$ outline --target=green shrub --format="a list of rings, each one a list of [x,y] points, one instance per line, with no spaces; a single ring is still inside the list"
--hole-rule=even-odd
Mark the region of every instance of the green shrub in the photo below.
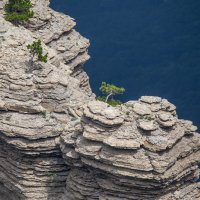
[[[30,51],[31,55],[32,54],[31,58],[30,62],[31,60],[31,65],[33,65],[33,63],[38,61],[43,62],[45,62],[46,63],[48,58],[48,54],[43,55],[43,49],[41,44],[41,40],[36,40],[38,41],[35,41],[31,44],[27,45],[27,47]]]
[[[108,103],[109,105],[114,106],[120,105],[123,103],[119,100],[115,100],[113,96],[118,94],[122,94],[126,91],[124,90],[126,89],[118,87],[112,84],[107,84],[106,82],[102,82],[101,87],[99,89],[103,95],[107,95],[105,96],[100,96],[96,98],[98,101],[102,101]]]
[[[32,6],[32,4],[30,0],[9,0],[7,4],[6,4],[4,8],[5,12],[5,19],[8,21],[12,21],[10,22],[16,23],[22,21],[26,21],[33,17],[34,16],[34,12],[31,10]]]
[[[112,98],[113,99],[110,99],[106,102],[105,99],[106,101],[106,97],[101,96],[97,96],[99,97],[96,97],[96,100],[105,102],[112,106],[114,107],[122,104],[123,103],[119,100],[116,100]]]
[[[101,87],[98,89],[103,93],[101,94],[105,94],[106,96],[105,102],[106,102],[115,95],[119,94],[123,94],[125,91],[125,89],[121,87],[116,86],[112,84],[107,84],[106,82],[102,82]]]

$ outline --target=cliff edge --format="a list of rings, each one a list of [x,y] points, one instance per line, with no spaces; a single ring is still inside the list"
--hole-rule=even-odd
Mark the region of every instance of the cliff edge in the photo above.
[[[56,12],[49,8],[49,0],[33,0],[35,16],[29,23],[17,27],[3,19],[3,1],[0,2],[0,106],[1,113],[0,118],[0,200],[109,200],[200,200],[200,184],[196,182],[199,176],[198,164],[200,160],[200,136],[191,121],[177,119],[176,107],[165,99],[158,97],[143,96],[137,101],[130,101],[120,106],[112,107],[103,102],[96,101],[89,85],[87,74],[83,71],[83,65],[89,58],[87,50],[89,46],[89,41],[74,30],[75,22],[71,17]],[[44,51],[50,56],[48,62],[35,64],[32,68],[29,61],[30,55],[26,46],[37,39],[42,39]]]

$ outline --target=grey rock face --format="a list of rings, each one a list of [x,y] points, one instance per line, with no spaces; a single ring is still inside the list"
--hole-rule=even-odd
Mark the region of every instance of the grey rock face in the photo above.
[[[60,199],[64,191],[69,170],[63,159],[59,143],[61,133],[66,132],[66,125],[70,123],[73,118],[77,116],[74,110],[78,110],[79,107],[94,98],[89,86],[87,83],[88,79],[84,72],[80,70],[82,64],[87,60],[88,56],[82,57],[81,54],[87,54],[88,41],[73,30],[75,23],[70,17],[52,11],[48,6],[49,1],[34,1],[35,18],[31,20],[30,25],[21,26],[17,27],[4,20],[2,9],[0,17],[0,105],[1,114],[0,121],[0,200],[7,200],[27,199],[54,200]],[[42,39],[44,51],[49,54],[49,59],[47,63],[37,63],[32,67],[29,62],[30,56],[26,46],[36,39]],[[58,52],[56,44],[66,46],[66,51]],[[64,53],[71,56],[70,60],[64,59]],[[76,47],[76,42],[80,45]],[[67,41],[63,39],[67,37]]]
[[[199,175],[198,163],[200,158],[200,136],[191,122],[177,119],[174,105],[170,104],[167,100],[155,97],[150,97],[148,102],[147,97],[143,97],[137,102],[133,102],[114,108],[109,106],[102,102],[91,101],[84,107],[82,119],[82,126],[72,143],[65,142],[65,149],[70,149],[76,156],[75,158],[66,154],[65,159],[72,169],[69,176],[65,193],[65,199],[75,200],[76,199],[101,199],[118,200],[122,199],[141,200],[153,199],[159,200],[182,199],[200,199],[199,184],[195,183]],[[155,105],[161,109],[152,111]],[[85,179],[82,175],[82,171],[87,174]],[[89,186],[88,182],[93,184]],[[67,142],[67,134],[65,137]]]
[[[195,182],[199,175],[198,165],[200,158],[200,135],[196,132],[197,128],[189,121],[178,119],[176,115],[176,107],[165,99],[158,97],[143,96],[137,101],[130,101],[118,107],[111,107],[104,103],[95,100],[88,83],[88,77],[81,66],[90,58],[87,51],[90,42],[74,30],[75,23],[73,19],[50,9],[48,0],[33,0],[35,16],[30,22],[18,27],[4,20],[3,15],[3,4],[0,4],[0,128],[0,200],[122,200],[200,200],[200,185]],[[36,39],[42,39],[44,51],[49,55],[48,63],[38,63],[33,66],[29,64],[30,55],[26,46]]]

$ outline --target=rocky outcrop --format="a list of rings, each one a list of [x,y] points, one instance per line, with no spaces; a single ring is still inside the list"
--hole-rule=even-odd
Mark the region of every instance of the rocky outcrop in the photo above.
[[[48,0],[33,0],[35,16],[29,23],[17,27],[3,19],[3,3],[0,2],[0,107],[1,114],[0,119],[0,200],[61,200],[145,200],[200,200],[200,185],[195,183],[199,175],[198,163],[200,159],[200,136],[196,131],[196,127],[189,121],[177,119],[176,107],[165,99],[158,97],[143,96],[137,101],[130,101],[118,107],[110,107],[106,103],[95,101],[88,82],[88,77],[83,69],[83,65],[89,58],[87,51],[90,42],[74,30],[75,23],[73,19],[50,9]],[[31,66],[29,61],[30,55],[26,46],[36,39],[42,39],[44,51],[49,55],[48,63],[37,63]]]
[[[79,130],[79,134],[61,136],[62,140],[65,145],[60,145],[65,157],[66,162],[76,169],[71,170],[67,180],[66,198],[71,200],[80,199],[116,199],[130,199],[134,200],[145,199],[157,199],[161,200],[168,199],[200,199],[200,190],[199,185],[194,183],[197,179],[199,174],[198,163],[200,159],[200,135],[195,132],[197,128],[189,121],[181,120],[177,119],[176,112],[176,107],[165,99],[157,97],[141,97],[140,101],[131,101],[117,108],[109,107],[106,103],[93,101],[89,103],[84,107],[82,121],[82,129]],[[77,138],[69,143],[70,138]]]
[[[30,24],[25,24],[25,28],[22,26],[17,27],[6,21],[0,16],[0,104],[1,115],[0,116],[0,200],[11,199],[15,200],[20,199],[60,199],[63,194],[68,173],[69,167],[64,163],[58,142],[60,134],[66,131],[66,125],[77,115],[73,110],[78,110],[79,106],[94,98],[87,83],[88,78],[81,68],[82,64],[88,59],[87,48],[89,44],[88,40],[79,35],[73,28],[76,23],[69,17],[52,11],[48,6],[49,1],[35,1],[34,4],[35,17]],[[49,54],[49,61],[43,64],[39,63],[31,66],[29,62],[30,56],[26,46],[36,39],[42,39],[44,50]],[[65,50],[60,48],[65,46]]]

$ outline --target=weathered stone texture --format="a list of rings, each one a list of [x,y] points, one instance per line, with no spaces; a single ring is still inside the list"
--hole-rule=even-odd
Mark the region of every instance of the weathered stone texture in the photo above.
[[[200,158],[200,135],[196,132],[197,128],[189,121],[177,119],[176,107],[165,99],[158,97],[143,96],[137,101],[130,101],[120,106],[112,107],[102,102],[96,101],[88,83],[88,77],[83,69],[83,65],[89,58],[87,51],[90,42],[74,30],[75,23],[73,19],[50,9],[48,0],[33,0],[35,16],[30,22],[17,27],[3,19],[3,2],[0,2],[0,132],[0,200],[134,200],[200,200],[200,185],[194,182],[198,179],[199,173],[198,165]],[[44,51],[49,55],[48,63],[37,63],[31,66],[29,61],[30,55],[26,46],[36,39],[42,39]]]
[[[74,20],[67,16],[53,11],[48,7],[49,1],[34,1],[34,6],[35,16],[28,25],[16,27],[3,19],[3,10],[1,10],[0,23],[0,108],[1,112],[0,119],[0,200],[34,199],[49,200],[60,199],[64,191],[69,168],[65,163],[63,159],[59,144],[59,136],[67,130],[67,126],[77,115],[74,111],[94,97],[87,82],[88,78],[80,66],[88,59],[87,50],[89,44],[88,40],[79,35],[73,28],[75,24]],[[42,39],[44,51],[49,54],[49,61],[46,63],[37,63],[32,67],[29,62],[30,56],[26,46],[36,39]],[[65,49],[61,50],[62,45]]]
[[[194,183],[197,179],[199,175],[198,163],[200,159],[200,135],[195,132],[197,128],[189,121],[179,120],[176,115],[176,107],[165,99],[155,97],[142,97],[136,102],[128,102],[124,105],[113,108],[102,102],[91,101],[84,107],[82,121],[82,129],[79,127],[79,132],[74,138],[74,134],[66,134],[63,136],[62,151],[66,153],[64,158],[66,162],[73,168],[70,172],[64,199],[77,200],[87,199],[116,200],[124,199],[139,200],[147,199],[158,200],[183,199],[187,200],[200,198],[199,185]],[[93,183],[92,186],[87,183]],[[194,193],[190,192],[194,189]],[[155,107],[160,108],[155,110]]]

